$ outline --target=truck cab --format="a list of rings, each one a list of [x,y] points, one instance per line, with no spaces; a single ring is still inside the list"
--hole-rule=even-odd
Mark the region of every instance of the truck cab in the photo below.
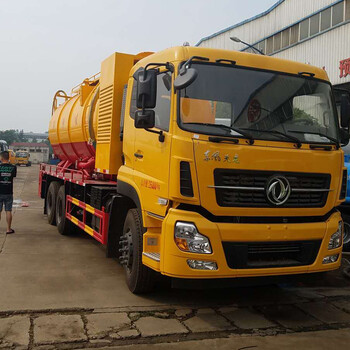
[[[14,151],[12,150],[7,151],[9,152],[9,160],[11,164],[16,165],[16,155]]]
[[[16,154],[16,164],[19,166],[24,165],[28,167],[29,166],[31,166],[30,157],[30,156],[29,152],[25,151],[17,151]]]
[[[123,155],[125,160],[118,173],[118,190],[123,194],[134,192],[141,209],[144,230],[142,262],[147,266],[168,276],[192,279],[286,275],[326,271],[338,268],[340,264],[343,223],[339,212],[335,209],[345,198],[347,174],[340,145],[349,141],[340,131],[331,86],[325,71],[308,65],[261,56],[222,50],[184,47],[167,50],[147,57],[135,65],[129,77],[123,126]],[[124,236],[122,243],[122,262],[128,263],[132,245]]]
[[[243,279],[308,275],[334,270],[340,267],[343,242],[343,221],[338,208],[346,196],[347,170],[344,164],[342,148],[349,142],[349,100],[342,98],[340,128],[332,86],[325,71],[310,65],[259,55],[233,51],[193,47],[175,47],[156,53],[147,52],[134,55],[115,53],[102,62],[100,75],[95,75],[72,89],[72,97],[60,90],[55,94],[48,136],[54,152],[62,161],[56,166],[41,165],[39,179],[39,192],[44,201],[49,224],[56,224],[61,235],[70,234],[72,225],[77,226],[106,246],[107,257],[117,257],[124,268],[128,287],[134,293],[143,293],[153,289],[160,274],[171,277],[174,282],[211,281]],[[58,97],[65,101],[61,106],[56,103]]]

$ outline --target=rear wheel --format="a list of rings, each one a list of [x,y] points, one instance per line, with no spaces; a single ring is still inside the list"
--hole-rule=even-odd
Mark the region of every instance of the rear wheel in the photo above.
[[[56,205],[56,221],[58,230],[60,234],[64,235],[68,235],[72,233],[73,231],[72,223],[66,218],[66,204],[65,187],[63,184],[59,189],[57,196]]]
[[[155,272],[146,266],[142,264],[143,238],[143,229],[141,215],[138,209],[130,209],[126,217],[123,230],[123,235],[120,239],[120,261],[124,268],[126,277],[127,284],[131,292],[138,294],[147,293],[153,289],[155,280]]]
[[[57,196],[60,186],[60,184],[56,181],[54,181],[50,183],[47,194],[46,201],[46,210],[48,221],[49,224],[54,225],[56,224],[56,202]]]

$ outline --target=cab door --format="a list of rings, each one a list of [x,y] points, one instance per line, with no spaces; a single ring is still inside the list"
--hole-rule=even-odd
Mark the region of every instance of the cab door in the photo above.
[[[170,166],[171,132],[170,127],[171,103],[171,74],[168,70],[157,74],[157,94],[155,112],[155,124],[154,131],[162,131],[164,136],[164,141],[162,141],[158,134],[150,132],[144,129],[135,129],[134,154],[134,180],[139,190],[140,190],[143,209],[152,214],[165,216],[166,206],[163,199],[168,199],[169,170]],[[135,108],[131,115],[136,111],[136,82],[134,82],[131,104],[131,109]]]

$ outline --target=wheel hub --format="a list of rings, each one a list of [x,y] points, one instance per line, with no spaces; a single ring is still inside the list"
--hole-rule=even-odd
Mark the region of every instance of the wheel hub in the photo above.
[[[119,259],[121,264],[122,265],[130,269],[132,267],[133,259],[133,249],[132,234],[130,229],[128,229],[126,233],[122,236],[121,237],[119,243],[120,247],[119,249],[120,255]]]

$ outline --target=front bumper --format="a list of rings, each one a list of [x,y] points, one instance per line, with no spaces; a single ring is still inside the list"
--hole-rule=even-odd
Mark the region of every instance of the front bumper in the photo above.
[[[339,268],[341,261],[341,255],[342,247],[328,251],[328,244],[331,236],[337,229],[341,217],[339,212],[333,213],[326,222],[308,223],[278,224],[246,224],[218,223],[212,222],[195,212],[171,209],[163,222],[160,266],[160,272],[171,277],[184,278],[226,278],[270,276],[311,273],[327,271]],[[300,266],[289,266],[254,268],[229,268],[222,242],[248,243],[267,242],[317,241],[321,242],[312,264]],[[174,241],[174,228],[177,221],[190,222],[195,224],[199,232],[210,239],[213,254],[199,254],[184,252],[177,247]],[[188,259],[207,261],[215,261],[218,266],[217,270],[198,270],[190,268],[187,263]],[[333,263],[323,264],[323,260],[326,256],[339,254],[338,260]]]

